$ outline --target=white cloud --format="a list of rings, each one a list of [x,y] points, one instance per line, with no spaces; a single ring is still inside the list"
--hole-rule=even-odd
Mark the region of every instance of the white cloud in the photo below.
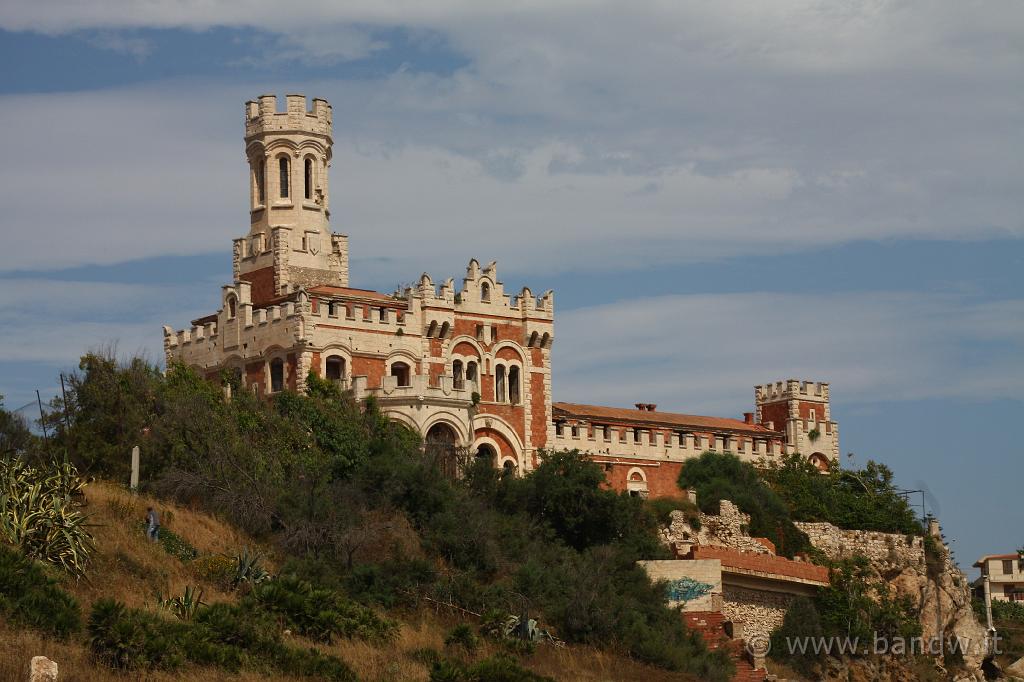
[[[967,297],[910,293],[798,294],[753,293],[652,297],[573,310],[558,314],[553,362],[555,399],[602,404],[657,403],[663,409],[712,414],[738,414],[752,404],[753,385],[791,378],[832,382],[833,398],[850,405],[941,397],[968,399],[1018,398],[1024,388],[1024,369],[1017,360],[1024,355],[1024,301],[977,302]]]
[[[5,5],[0,25],[12,30],[116,32],[117,28],[247,26],[275,33],[276,45],[261,48],[257,59],[297,59],[318,64],[361,58],[389,48],[376,35],[394,27],[437,34],[470,63],[446,76],[404,68],[382,78],[305,84],[307,94],[328,97],[334,106],[336,150],[332,181],[334,229],[351,234],[356,259],[385,258],[386,275],[406,279],[425,269],[439,273],[470,256],[498,259],[517,270],[612,268],[804,249],[862,239],[907,238],[972,239],[1024,235],[1018,200],[1024,191],[1022,162],[1024,90],[1016,86],[1024,56],[1013,39],[1021,33],[1024,4],[996,3],[981,13],[960,2],[918,3],[844,2],[618,4],[614,3],[522,3],[513,14],[494,3],[224,3],[75,3],[63,1]],[[0,271],[112,262],[161,254],[223,250],[246,229],[246,182],[241,140],[241,103],[278,83],[250,90],[220,83],[173,82],[115,91],[0,97],[0,143],[15,164],[0,164],[0,201],[5,206]]]
[[[207,282],[185,283],[173,286],[61,281],[38,279],[0,279],[0,327],[17,332],[0,334],[0,362],[36,362],[74,365],[82,354],[91,349],[114,345],[124,354],[141,353],[154,362],[163,362],[162,324],[184,326],[191,319],[211,311],[203,309],[202,303],[216,297],[215,285]]]

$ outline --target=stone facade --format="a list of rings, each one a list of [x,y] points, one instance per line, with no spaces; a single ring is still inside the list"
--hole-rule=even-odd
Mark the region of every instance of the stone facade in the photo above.
[[[787,593],[727,585],[723,586],[723,603],[722,612],[733,623],[742,623],[743,636],[749,639],[755,637],[767,637],[782,625],[786,613],[795,596]]]
[[[678,495],[676,481],[682,462],[706,450],[731,451],[754,462],[797,451],[799,428],[756,422],[751,412],[743,420],[658,413],[654,405],[640,404],[637,411],[552,403],[551,349],[554,338],[554,295],[550,290],[538,297],[528,288],[506,293],[494,262],[484,266],[471,259],[458,289],[452,277],[438,285],[425,273],[412,286],[387,294],[350,287],[348,237],[330,231],[329,173],[332,156],[332,109],[325,100],[287,94],[282,112],[274,95],[265,95],[244,105],[245,143],[250,193],[248,232],[232,242],[233,280],[220,290],[220,309],[179,331],[164,326],[165,360],[190,365],[213,382],[229,379],[261,395],[304,388],[309,372],[336,381],[360,398],[375,396],[384,412],[430,441],[468,450],[492,460],[495,465],[525,471],[534,467],[541,448],[579,448],[604,465],[610,486],[639,495]],[[813,384],[815,388],[778,395],[789,412],[799,416],[814,410],[830,435],[836,433],[828,417],[827,384]]]

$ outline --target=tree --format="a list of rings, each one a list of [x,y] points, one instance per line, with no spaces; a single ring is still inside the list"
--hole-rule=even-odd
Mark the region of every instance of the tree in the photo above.
[[[0,457],[19,454],[28,449],[33,442],[33,437],[27,426],[19,416],[4,409],[3,395],[0,393]]]

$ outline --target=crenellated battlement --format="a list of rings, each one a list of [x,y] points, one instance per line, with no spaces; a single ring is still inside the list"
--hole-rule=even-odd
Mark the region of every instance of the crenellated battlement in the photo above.
[[[825,382],[802,381],[793,379],[789,379],[784,382],[780,381],[773,383],[755,386],[755,401],[759,404],[793,399],[816,400],[829,402],[829,383]]]
[[[265,133],[297,132],[332,137],[332,108],[326,100],[318,98],[312,99],[312,108],[307,110],[306,97],[300,94],[288,94],[286,98],[285,112],[277,111],[277,95],[262,95],[255,101],[246,101],[245,116],[245,134],[247,138]]]
[[[416,287],[408,290],[408,294],[423,299],[424,305],[434,308],[441,307],[461,312],[475,312],[487,314],[499,314],[517,313],[516,317],[547,320],[552,320],[554,315],[554,293],[549,289],[539,297],[534,295],[529,287],[523,287],[518,294],[506,294],[503,283],[497,278],[497,265],[494,260],[482,269],[477,259],[470,259],[461,290],[456,290],[454,278],[447,278],[438,291],[432,279],[427,273],[423,273]]]

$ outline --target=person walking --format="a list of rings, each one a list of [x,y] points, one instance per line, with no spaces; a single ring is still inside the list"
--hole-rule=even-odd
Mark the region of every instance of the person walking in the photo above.
[[[160,526],[158,513],[151,507],[148,507],[146,516],[147,532],[147,536],[151,541],[156,542],[159,538],[159,530]]]

